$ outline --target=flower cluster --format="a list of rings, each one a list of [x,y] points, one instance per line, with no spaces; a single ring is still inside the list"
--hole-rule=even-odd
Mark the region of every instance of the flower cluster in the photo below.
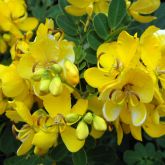
[[[165,31],[151,25],[139,38],[137,34],[131,36],[127,31],[122,31],[119,35],[117,41],[102,43],[97,50],[97,67],[86,68],[83,77],[88,85],[98,90],[98,93],[91,97],[86,96],[86,92],[80,92],[77,87],[81,81],[82,76],[80,76],[78,66],[75,64],[76,56],[74,49],[77,45],[72,41],[67,40],[63,31],[55,27],[53,19],[46,19],[47,22],[38,24],[37,18],[28,17],[25,0],[0,0],[0,52],[3,53],[7,51],[7,45],[11,47],[10,52],[12,62],[7,66],[3,64],[0,65],[0,79],[1,83],[0,90],[0,115],[4,114],[8,118],[14,123],[12,129],[17,139],[22,142],[17,151],[17,155],[21,155],[25,154],[34,146],[34,153],[40,155],[47,153],[51,147],[56,147],[61,139],[70,152],[76,152],[84,146],[86,138],[90,135],[96,139],[101,137],[106,130],[112,131],[113,126],[116,128],[118,139],[118,144],[122,143],[123,134],[131,133],[134,138],[138,140],[142,140],[142,129],[152,137],[159,137],[165,134],[165,126],[161,119],[165,114],[165,102],[164,98],[165,92]],[[76,16],[82,16],[87,14],[88,26],[93,15],[102,12],[107,14],[111,0],[68,0],[69,5],[64,8],[70,14]],[[148,15],[152,13],[161,5],[159,0],[146,1],[139,0],[133,2],[126,0],[127,12],[136,20],[143,23],[152,21],[156,17]],[[32,32],[36,27],[36,33]]]

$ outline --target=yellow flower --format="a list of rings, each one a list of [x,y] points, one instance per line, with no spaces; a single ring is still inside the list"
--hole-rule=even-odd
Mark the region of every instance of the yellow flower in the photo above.
[[[47,18],[45,25],[41,23],[37,31],[37,35],[34,41],[29,43],[28,50],[22,57],[19,62],[18,67],[19,74],[24,78],[27,79],[31,80],[33,79],[34,84],[38,84],[39,88],[39,94],[41,95],[51,93],[56,96],[57,95],[59,95],[62,91],[63,86],[63,82],[72,85],[72,86],[77,84],[79,79],[79,74],[77,69],[75,73],[76,66],[73,63],[75,59],[75,56],[73,48],[73,43],[66,40],[65,41],[61,35],[60,38],[56,39],[56,33],[55,35],[53,34],[54,28],[54,22],[50,19],[49,21]],[[73,69],[71,68],[66,70],[65,72],[66,68],[65,64],[67,60],[68,61],[72,64]],[[58,88],[56,91],[54,87]],[[69,70],[72,69],[72,71]]]
[[[159,82],[160,80],[161,87],[164,88],[165,88],[165,67],[164,58],[165,42],[165,38],[164,31],[154,26],[151,26],[145,30],[140,39],[140,44],[141,58],[149,73],[152,77],[154,81],[155,85],[155,96],[160,103],[162,103],[164,102],[160,89]]]
[[[0,76],[1,84],[1,88],[4,96],[6,97],[16,99],[14,100],[24,101],[26,105],[27,105],[30,109],[33,103],[33,94],[31,92],[30,86],[28,84],[25,80],[20,77],[17,71],[17,63],[14,63],[9,66],[0,65],[1,74]]]
[[[137,53],[137,49],[139,41],[136,35],[133,36],[129,35],[126,31],[122,31],[124,32],[121,32],[118,38],[117,42],[107,43],[102,44],[98,49],[97,52],[98,63],[98,67],[90,68],[84,72],[84,77],[88,84],[94,87],[99,89],[102,88],[108,84],[112,84],[116,83],[115,78],[116,77],[121,73],[124,68],[129,68],[127,67],[135,66],[138,64],[140,56]]]
[[[109,121],[115,121],[120,115],[120,117],[123,122],[127,124],[131,124],[131,123],[135,126],[139,126],[143,124],[145,122],[147,114],[147,111],[144,103],[148,103],[152,101],[154,92],[154,87],[152,79],[144,70],[138,68],[134,69],[132,69],[134,68],[123,71],[123,72],[118,79],[120,79],[119,83],[113,86],[111,84],[106,86],[103,90],[100,95],[100,98],[104,99],[106,101],[103,107],[103,113],[105,118]]]
[[[160,4],[160,0],[137,0],[131,4],[129,0],[126,0],[126,3],[128,7],[128,10],[131,16],[137,21],[142,23],[146,23],[151,21],[155,19],[156,19],[156,17],[149,15],[151,14],[159,8]]]
[[[23,0],[11,0],[5,1],[1,0],[0,3],[0,26],[3,31],[8,31],[12,34],[17,38],[19,38],[23,37],[23,33],[20,31],[27,31],[32,30],[37,26],[38,22],[38,21],[36,18],[30,17],[27,16],[26,5],[25,1]]]
[[[109,2],[109,0],[78,0],[80,1],[74,0],[66,0],[71,4],[64,9],[70,14],[76,16],[81,16],[87,14],[90,16],[94,13],[99,13],[101,12],[107,14],[108,10]]]

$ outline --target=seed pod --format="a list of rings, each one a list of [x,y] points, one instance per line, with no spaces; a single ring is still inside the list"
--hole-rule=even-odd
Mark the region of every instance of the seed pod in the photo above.
[[[65,118],[66,122],[70,123],[74,123],[78,121],[79,119],[79,115],[74,113],[72,113],[68,114]]]
[[[95,115],[93,119],[93,126],[96,130],[101,131],[105,131],[107,129],[107,125],[105,121],[102,117]]]
[[[57,76],[53,78],[50,83],[49,87],[49,91],[50,91],[52,95],[56,96],[60,95],[63,89],[62,83],[60,77]]]
[[[84,121],[80,121],[76,129],[76,133],[77,137],[79,140],[83,140],[87,138],[89,134],[89,130],[87,125]]]
[[[91,124],[93,120],[93,116],[91,112],[87,112],[84,117],[83,119],[87,124]]]

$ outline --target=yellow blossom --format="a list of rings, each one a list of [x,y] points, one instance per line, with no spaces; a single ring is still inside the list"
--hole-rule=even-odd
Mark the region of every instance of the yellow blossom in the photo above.
[[[137,21],[143,23],[151,22],[153,20],[157,18],[154,16],[149,15],[151,14],[159,8],[160,4],[160,0],[136,0],[135,2],[131,3],[130,0],[126,0],[126,5],[127,3],[128,10],[131,16]]]

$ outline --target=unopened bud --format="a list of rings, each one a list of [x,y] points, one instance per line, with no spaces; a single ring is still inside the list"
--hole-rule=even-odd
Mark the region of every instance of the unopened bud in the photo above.
[[[104,119],[100,117],[95,115],[93,119],[93,126],[96,130],[101,131],[105,131],[107,129],[107,125]]]
[[[6,33],[4,34],[3,35],[3,39],[7,42],[9,42],[11,39],[11,35]]]
[[[60,77],[54,77],[51,81],[49,87],[49,91],[53,94],[51,95],[58,96],[60,93],[61,95],[61,93],[63,89],[63,87]]]
[[[68,83],[72,85],[77,85],[79,81],[79,72],[77,68],[74,64],[69,61],[66,61],[64,65],[65,69],[65,78]]]
[[[40,68],[36,70],[35,71],[33,74],[32,79],[36,81],[39,81],[44,73],[45,71],[45,69],[44,68]]]
[[[76,133],[77,137],[79,140],[83,140],[87,138],[89,134],[89,130],[87,124],[83,121],[79,122],[79,123],[76,129]]]
[[[80,117],[78,114],[72,113],[70,114],[68,114],[65,118],[66,122],[70,123],[74,123],[78,121]]]
[[[51,80],[49,73],[46,71],[45,71],[42,76],[41,79],[39,87],[39,90],[44,93],[48,93],[49,92],[49,88]]]
[[[83,119],[87,124],[91,124],[93,120],[93,116],[91,112],[90,112],[86,113],[86,114]]]
[[[52,66],[52,70],[56,73],[58,74],[62,72],[62,69],[60,65],[58,64],[53,64]]]

